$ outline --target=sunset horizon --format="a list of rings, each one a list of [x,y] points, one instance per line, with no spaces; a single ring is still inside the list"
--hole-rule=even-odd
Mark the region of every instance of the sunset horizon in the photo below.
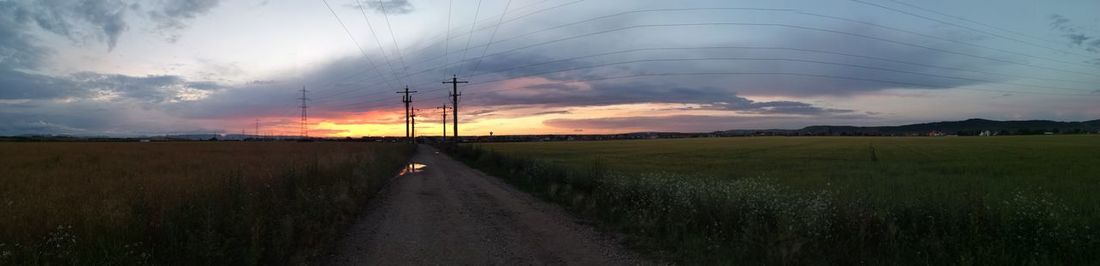
[[[192,133],[302,135],[302,88],[311,137],[405,136],[405,113],[399,89],[410,87],[419,136],[442,135],[442,106],[453,106],[452,90],[459,91],[459,135],[606,134],[645,131],[704,132],[737,129],[793,129],[814,125],[880,126],[969,119],[1083,121],[1100,118],[1100,74],[1100,30],[1095,27],[1097,3],[1084,1],[1035,6],[1020,2],[1001,3],[997,9],[967,8],[981,3],[934,2],[916,8],[907,4],[847,0],[831,4],[816,3],[699,1],[686,3],[634,2],[612,5],[590,1],[432,3],[412,1],[314,1],[298,2],[207,0],[157,3],[91,2],[84,5],[13,1],[2,4],[0,71],[0,135],[136,136]],[[453,88],[444,82],[453,77],[467,82]]]

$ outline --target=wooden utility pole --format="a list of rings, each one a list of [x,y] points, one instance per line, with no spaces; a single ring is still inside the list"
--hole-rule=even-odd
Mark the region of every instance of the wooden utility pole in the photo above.
[[[415,131],[416,127],[415,125],[416,117],[416,113],[417,109],[415,108],[411,108],[410,118],[411,122],[411,137],[412,135],[411,141],[412,143],[416,143],[416,136]]]
[[[300,99],[301,103],[300,108],[301,108],[300,127],[300,135],[302,139],[308,139],[308,128],[307,123],[308,119],[307,112],[308,107],[307,102],[310,99],[306,97],[307,89],[303,86],[301,91],[302,95]]]
[[[442,142],[446,142],[447,135],[446,133],[446,129],[447,113],[446,111],[448,107],[447,105],[444,105],[439,107],[442,111],[442,131],[443,129],[442,136]]]
[[[410,105],[412,101],[411,93],[417,93],[417,91],[410,91],[407,85],[403,91],[399,91],[396,93],[404,94],[402,100],[405,106],[406,139],[411,142],[410,133]]]
[[[456,143],[459,141],[458,136],[458,110],[458,100],[461,95],[457,90],[457,85],[460,83],[468,83],[468,81],[461,81],[457,80],[457,76],[454,74],[451,81],[444,81],[443,84],[452,84],[454,90],[449,94],[452,98],[453,129],[453,139]]]

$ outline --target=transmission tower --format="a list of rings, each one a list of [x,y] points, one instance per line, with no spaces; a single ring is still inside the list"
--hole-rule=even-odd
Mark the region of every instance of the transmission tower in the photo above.
[[[411,141],[410,134],[410,105],[412,102],[412,98],[411,93],[417,93],[417,91],[410,91],[407,85],[403,91],[398,91],[399,94],[404,94],[402,100],[405,106],[405,111],[406,133],[406,139]]]
[[[300,99],[301,103],[300,109],[301,107],[300,130],[300,135],[302,139],[308,139],[308,130],[307,123],[308,119],[307,112],[308,107],[307,102],[309,100],[306,95],[307,91],[304,85],[301,90],[302,95]]]
[[[452,101],[453,129],[454,141],[458,142],[458,113],[458,100],[461,95],[457,90],[457,85],[461,83],[468,83],[468,81],[459,81],[456,75],[453,75],[452,80],[448,81],[444,81],[443,84],[452,84],[453,89],[450,95],[452,97]]]
[[[260,134],[260,121],[259,119],[255,119],[255,129],[254,134],[255,134],[254,138],[259,138]]]

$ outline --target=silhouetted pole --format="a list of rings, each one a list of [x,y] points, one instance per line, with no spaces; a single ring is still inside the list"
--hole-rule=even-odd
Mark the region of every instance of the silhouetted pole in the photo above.
[[[452,98],[453,129],[454,142],[459,142],[458,135],[458,110],[458,101],[460,94],[457,90],[457,85],[460,83],[468,83],[468,81],[461,81],[457,80],[457,76],[454,74],[451,81],[444,81],[443,84],[453,84],[453,90],[450,95]]]
[[[405,106],[405,112],[406,136],[407,140],[411,141],[410,136],[410,105],[412,101],[411,94],[418,91],[409,91],[409,89],[406,85],[404,91],[398,91],[397,93],[404,93],[402,100]]]
[[[416,113],[417,109],[415,108],[411,108],[410,118],[411,120],[411,137],[412,135],[411,141],[412,143],[416,143],[416,139],[415,130],[416,129],[415,125],[416,117]]]
[[[442,136],[442,142],[446,142],[447,135],[446,132],[446,128],[447,114],[446,110],[448,109],[447,105],[444,105],[439,107],[442,111],[442,131],[443,129]]]
[[[301,107],[300,130],[301,138],[304,139],[308,138],[307,117],[307,111],[308,107],[307,103],[308,99],[306,96],[307,91],[304,85],[301,91],[302,95],[300,99],[301,103],[300,109]]]

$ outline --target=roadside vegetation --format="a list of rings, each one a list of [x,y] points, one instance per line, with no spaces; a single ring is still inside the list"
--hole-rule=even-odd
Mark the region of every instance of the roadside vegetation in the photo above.
[[[1100,193],[1100,136],[1020,136],[948,138],[906,137],[846,137],[742,138],[536,143],[499,143],[455,146],[447,149],[453,156],[492,175],[502,177],[521,188],[561,204],[584,217],[595,219],[602,228],[625,233],[633,247],[660,259],[689,264],[827,264],[1006,265],[1093,264],[1100,260]]]
[[[257,142],[181,143],[0,143],[0,265],[78,264],[89,265],[131,264],[214,265],[300,264],[314,259],[336,240],[387,178],[394,176],[409,159],[416,148],[402,144]]]

